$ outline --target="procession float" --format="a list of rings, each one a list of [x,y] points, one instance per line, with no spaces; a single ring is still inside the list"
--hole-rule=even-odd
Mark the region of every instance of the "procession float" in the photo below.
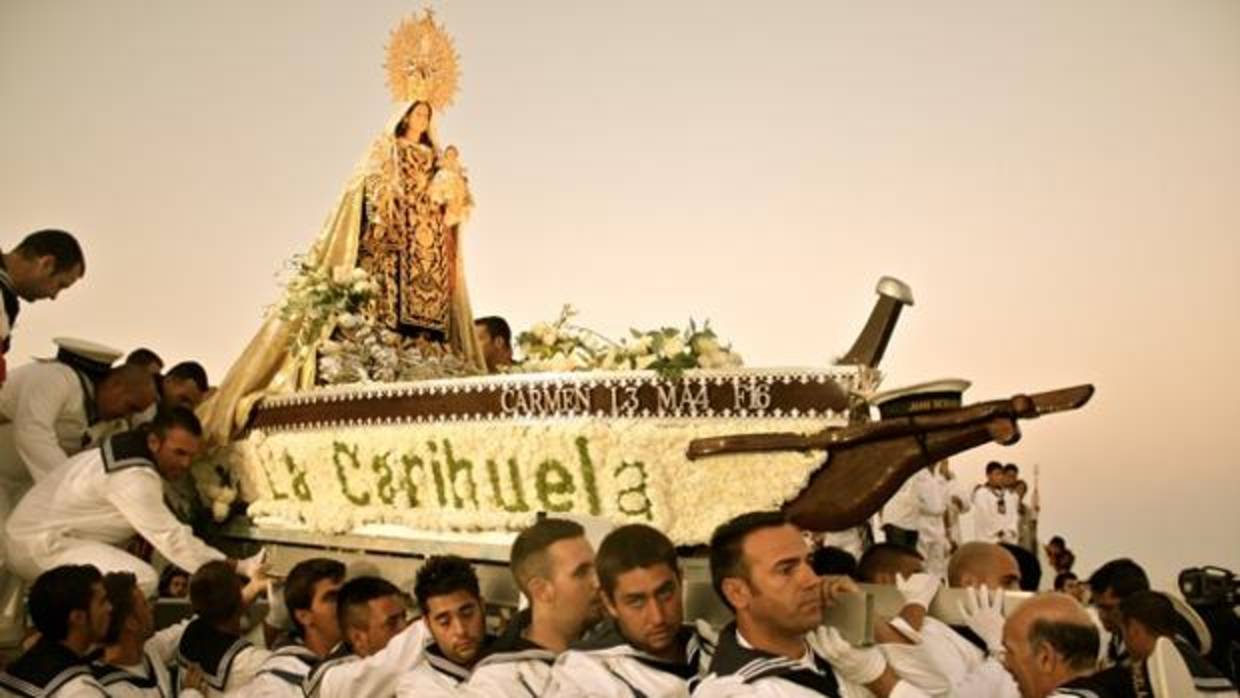
[[[513,533],[542,515],[582,516],[614,524],[642,521],[664,530],[692,561],[718,524],[744,511],[781,508],[808,531],[839,531],[865,522],[919,468],[985,443],[1011,444],[1019,438],[1018,420],[1083,406],[1093,392],[1090,385],[963,405],[964,381],[943,381],[881,393],[879,365],[903,309],[914,302],[910,288],[894,278],[880,279],[874,309],[853,346],[829,366],[792,368],[750,368],[708,325],[638,331],[617,342],[578,325],[572,309],[517,336],[524,361],[499,371],[489,370],[474,332],[460,241],[474,203],[458,147],[440,142],[435,126],[457,92],[458,58],[451,40],[429,12],[406,19],[392,34],[387,53],[387,83],[400,106],[361,159],[310,251],[295,260],[285,292],[200,413],[214,450],[194,471],[201,497],[232,538],[263,543],[290,561],[326,548],[390,565],[391,575],[408,580],[419,558],[450,551],[496,568],[483,574],[491,599],[515,596],[503,567]]]

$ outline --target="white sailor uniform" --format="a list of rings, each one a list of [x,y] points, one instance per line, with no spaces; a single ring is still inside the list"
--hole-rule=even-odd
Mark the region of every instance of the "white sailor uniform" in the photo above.
[[[395,694],[398,698],[452,698],[469,694],[465,686],[471,675],[471,670],[454,662],[446,657],[437,645],[433,643],[427,647],[423,656],[397,682]],[[489,652],[497,638],[487,636],[481,649],[483,653]]]
[[[988,658],[980,638],[975,642],[938,619],[926,616],[920,632],[920,642],[915,645],[885,644],[879,646],[894,672],[902,678],[932,696],[951,696],[955,698],[1020,698],[1019,688],[1010,674],[996,659]]]
[[[698,621],[695,625],[683,627],[678,639],[687,659],[685,663],[674,663],[650,655],[634,647],[625,640],[613,622],[601,635],[560,655],[553,667],[550,684],[543,694],[544,698],[566,698],[589,695],[594,698],[668,698],[689,696],[690,681],[706,674],[713,656],[717,633],[706,622]]]
[[[157,590],[158,578],[150,565],[117,547],[139,533],[170,562],[192,572],[208,561],[226,559],[225,555],[202,542],[165,507],[162,480],[141,432],[127,432],[108,437],[100,448],[76,455],[49,477],[38,483],[21,502],[6,525],[6,548],[12,569],[28,581],[57,565],[90,562],[103,572],[126,571],[134,573],[143,592],[152,597]]]
[[[1018,499],[1014,493],[1005,489],[993,488],[989,486],[979,486],[974,492],[972,497],[975,539],[983,542],[1016,544],[1018,540],[1018,526],[1019,522]]]
[[[323,659],[302,644],[295,642],[280,647],[272,652],[261,666],[255,679],[247,686],[243,688],[242,695],[246,698],[304,698],[303,686],[308,675]]]
[[[99,698],[108,696],[93,675],[88,660],[76,654],[63,644],[44,639],[39,641],[29,650],[9,666],[6,671],[0,674],[0,696],[7,698]]]
[[[738,698],[742,696],[753,696],[765,698],[808,698],[812,696],[829,696],[833,698],[858,698],[871,695],[868,690],[837,677],[820,642],[819,633],[828,631],[822,628],[806,635],[806,654],[797,661],[754,649],[741,637],[733,622],[721,632],[709,673],[695,687],[692,693],[693,698]],[[891,698],[924,698],[927,694],[901,679],[890,694]]]
[[[175,664],[178,646],[185,630],[191,621],[186,620],[156,633],[144,643],[142,662],[134,666],[126,666],[107,664],[97,659],[92,665],[92,673],[110,697],[118,698],[201,698],[202,694],[198,690],[190,689],[177,692],[172,670]]]
[[[306,698],[386,698],[395,694],[397,683],[405,673],[419,661],[431,639],[425,621],[418,620],[391,639],[385,648],[368,657],[361,658],[345,649],[317,665],[307,676],[304,691]]]
[[[491,647],[491,651],[476,664],[468,682],[460,686],[463,695],[514,698],[537,698],[543,694],[550,682],[552,669],[557,657],[556,653],[526,639],[524,633],[532,620],[532,611],[526,607],[511,620],[504,633]]]
[[[206,684],[205,694],[207,698],[231,695],[249,685],[257,675],[271,653],[265,649],[254,647],[245,637],[220,631],[201,618],[190,620],[177,647],[176,661],[179,674],[185,672],[195,665],[201,670]]]

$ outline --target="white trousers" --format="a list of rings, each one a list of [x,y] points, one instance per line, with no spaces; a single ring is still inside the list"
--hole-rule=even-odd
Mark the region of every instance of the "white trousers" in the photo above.
[[[42,573],[59,566],[73,564],[92,564],[104,574],[112,572],[130,572],[136,576],[138,586],[149,599],[155,597],[158,590],[158,575],[152,566],[122,549],[106,543],[62,536],[55,536],[23,541],[6,540],[6,548],[10,568],[27,583],[31,583]]]

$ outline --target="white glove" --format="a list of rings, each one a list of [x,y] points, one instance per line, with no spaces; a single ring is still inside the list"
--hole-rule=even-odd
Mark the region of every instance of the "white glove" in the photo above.
[[[267,581],[267,594],[269,609],[268,613],[264,621],[266,625],[279,630],[286,630],[292,627],[290,613],[285,600],[283,587],[277,587],[274,581]]]
[[[887,667],[887,663],[881,651],[876,648],[857,648],[848,643],[835,628],[823,626],[818,629],[817,636],[825,657],[840,677],[849,682],[861,686],[867,685],[882,676]]]
[[[236,568],[236,574],[252,579],[266,565],[267,552],[266,548],[262,548],[258,553],[253,556],[238,561]]]
[[[984,586],[974,586],[966,589],[966,601],[959,606],[966,625],[984,641],[991,655],[1001,655],[1003,651],[1003,629],[1005,620],[1002,613],[1003,591],[999,589],[992,590]]]
[[[930,604],[941,586],[941,579],[935,575],[924,573],[916,573],[906,577],[897,573],[896,580],[896,586],[903,596],[906,605],[916,605],[928,610]]]

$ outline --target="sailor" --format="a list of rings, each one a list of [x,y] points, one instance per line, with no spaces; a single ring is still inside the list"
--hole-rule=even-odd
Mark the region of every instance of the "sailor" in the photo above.
[[[154,381],[144,372],[135,368],[109,368],[121,352],[88,342],[61,339],[57,341],[60,349],[56,360],[33,362],[12,371],[0,391],[0,528],[4,525],[21,497],[35,481],[42,478],[103,435],[123,428],[123,421],[105,421],[126,416],[153,403],[155,396]],[[22,620],[19,612],[22,587],[19,579],[5,570],[5,552],[0,549],[0,644],[21,633]]]
[[[972,501],[975,533],[974,540],[992,543],[1007,543],[1014,544],[1018,543],[1019,500],[1013,491],[1004,486],[1005,477],[1003,465],[995,460],[986,465],[986,483],[974,490]]]
[[[542,695],[550,683],[552,667],[557,658],[602,618],[602,612],[593,550],[580,524],[565,519],[544,518],[521,532],[515,540],[510,553],[510,568],[518,587],[530,602],[530,608],[516,616],[485,658],[476,665],[467,686],[471,692],[484,695],[532,698]]]
[[[127,571],[136,575],[139,586],[148,597],[157,593],[158,576],[150,565],[118,547],[138,533],[171,563],[187,570],[196,570],[209,561],[227,559],[225,555],[202,542],[168,510],[163,497],[163,478],[174,480],[185,476],[200,447],[201,425],[190,411],[176,408],[161,412],[148,428],[109,436],[100,447],[74,456],[50,476],[43,479],[22,499],[6,526],[6,551],[13,571],[28,580],[51,568],[77,560],[91,560],[103,571]],[[263,560],[261,554],[240,562],[230,561],[243,575],[252,576]]]
[[[222,559],[206,563],[192,575],[190,583],[190,602],[195,616],[186,626],[177,647],[176,661],[179,672],[183,675],[194,670],[200,670],[205,696],[211,698],[234,694],[252,682],[271,653],[265,649],[253,646],[242,634],[241,621],[248,607],[268,585],[261,566],[250,575],[250,584],[244,584],[232,565]],[[177,690],[184,688],[184,682],[179,680]]]
[[[73,285],[84,273],[84,257],[79,244],[71,234],[60,230],[41,230],[29,235],[10,252],[0,254],[0,384],[4,383],[4,355],[8,353],[12,332],[20,311],[21,301],[33,302],[43,299],[55,300],[59,293]]]
[[[289,573],[281,592],[268,595],[273,602],[265,623],[275,627],[282,626],[286,620],[291,626],[290,641],[274,650],[259,670],[256,678],[243,692],[247,698],[303,698],[303,685],[311,670],[327,657],[339,643],[341,637],[337,616],[337,598],[346,573],[346,566],[339,561],[323,558],[311,558],[297,563]]]
[[[0,675],[0,694],[28,698],[99,698],[106,694],[91,672],[86,653],[104,638],[111,612],[99,570],[90,565],[67,565],[50,570],[39,577],[30,588],[28,609],[40,636],[35,644]]]
[[[897,677],[878,649],[854,649],[835,630],[822,625],[823,606],[842,590],[856,590],[855,585],[844,579],[823,579],[814,574],[808,561],[808,547],[799,529],[789,523],[781,512],[754,512],[737,517],[717,528],[710,541],[712,582],[717,593],[734,612],[737,620],[721,631],[709,674],[698,683],[692,695],[698,698],[753,696],[859,696],[863,686],[879,697],[921,697],[927,694]]]
[[[683,581],[674,544],[661,532],[644,524],[630,524],[613,530],[601,543],[596,560],[603,601],[609,619],[603,632],[560,655],[553,668],[550,686],[543,695],[547,697],[590,696],[624,698],[665,698],[688,695],[690,680],[707,673],[717,635],[704,620],[694,625],[684,625]]]
[[[428,696],[453,696],[462,694],[461,687],[469,678],[471,669],[496,639],[486,634],[485,609],[477,576],[472,566],[459,556],[431,556],[418,571],[414,588],[414,595],[433,641],[424,654],[398,682],[396,692],[397,698],[420,698]]]
[[[1119,696],[1106,680],[1095,673],[1100,647],[1099,633],[1093,621],[1080,604],[1067,595],[1049,592],[1034,597],[1022,603],[1007,619],[1002,628],[1002,645],[1005,649],[1004,663],[1019,685],[1021,698],[1115,698]]]
[[[14,370],[0,391],[0,482],[10,497],[9,506],[34,482],[49,474],[69,457],[98,442],[106,435],[120,429],[124,418],[148,408],[156,400],[156,385],[150,375],[138,367],[128,366],[110,367],[121,354],[116,350],[90,342],[62,338],[56,340],[59,350],[55,359],[37,361]]]
[[[186,361],[174,365],[166,374],[160,375],[156,373],[154,378],[157,388],[157,401],[145,410],[130,417],[128,422],[131,428],[146,423],[152,420],[158,409],[165,407],[183,407],[194,411],[203,401],[209,389],[208,378],[205,370],[198,362]]]
[[[906,602],[898,615],[889,622],[875,627],[875,638],[894,671],[904,679],[931,695],[949,695],[964,698],[1019,698],[1018,687],[998,661],[987,661],[987,645],[972,629],[962,628],[970,637],[978,639],[979,647],[953,628],[928,614],[928,610],[940,587],[940,577],[926,573],[925,563],[916,551],[880,543],[866,552],[859,565],[858,578],[865,583],[895,585],[901,592]],[[974,543],[969,546],[985,546],[980,552],[994,555],[973,553],[973,547],[965,551],[972,559],[958,561],[955,570],[958,582],[962,577],[972,584],[981,584],[984,577],[993,583],[1003,576],[987,574],[988,570],[1000,571],[1002,564],[1016,565],[1009,554],[997,546]],[[1002,618],[995,627],[1002,628]],[[997,559],[1003,554],[1008,560]]]
[[[182,636],[190,621],[186,620],[155,633],[154,612],[146,596],[138,586],[135,575],[127,572],[114,572],[104,575],[103,583],[112,611],[101,652],[91,666],[95,677],[112,698],[170,698],[176,695],[171,671]],[[199,670],[193,677],[181,676],[180,698],[201,698],[202,676]]]
[[[307,698],[331,698],[386,697],[394,695],[397,683],[404,674],[420,660],[430,639],[424,619],[409,624],[404,596],[396,586],[379,577],[363,576],[348,581],[340,588],[337,598],[337,618],[343,642],[327,659],[313,668],[307,676],[303,689]]]

